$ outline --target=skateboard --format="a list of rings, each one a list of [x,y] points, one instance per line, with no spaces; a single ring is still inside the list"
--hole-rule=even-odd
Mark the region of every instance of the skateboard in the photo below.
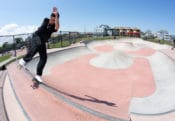
[[[38,89],[40,84],[41,84],[34,76],[32,80],[33,82],[34,83],[30,86],[34,89]]]

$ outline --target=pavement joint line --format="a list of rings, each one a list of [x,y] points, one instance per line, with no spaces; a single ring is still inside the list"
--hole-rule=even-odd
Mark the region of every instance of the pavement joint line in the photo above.
[[[13,91],[13,93],[22,111],[24,115],[28,121],[33,121],[31,119],[25,110],[20,101],[18,97],[14,88],[13,83],[10,77],[9,73],[7,73],[7,75],[9,78],[10,85]]]

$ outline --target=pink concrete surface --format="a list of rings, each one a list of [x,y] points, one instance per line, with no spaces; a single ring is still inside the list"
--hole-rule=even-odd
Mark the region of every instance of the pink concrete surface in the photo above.
[[[125,52],[132,55],[141,56],[149,56],[153,55],[156,51],[154,49],[150,48],[143,48],[138,50],[132,51],[127,51]],[[111,45],[105,44],[107,45],[102,45],[94,47],[95,50],[99,52],[110,52],[114,51],[114,49],[112,45]]]
[[[139,58],[135,58],[134,64],[126,69],[111,70],[94,67],[89,64],[90,60],[98,55],[92,54],[88,54],[73,60],[64,63],[56,66],[52,69],[50,75],[44,75],[44,79],[47,84],[52,86],[65,93],[66,93],[67,97],[74,101],[78,103],[86,106],[100,112],[113,116],[120,118],[129,119],[129,114],[128,110],[131,98],[134,97],[143,97],[151,95],[155,90],[155,85],[150,65],[147,59]],[[148,55],[145,49],[138,52],[137,53],[144,55]]]
[[[42,88],[36,89],[38,90],[34,90],[29,86],[32,84],[31,77],[24,73],[24,71],[22,70],[17,69],[15,63],[8,65],[8,69],[9,75],[10,77],[13,82],[13,84],[16,94],[25,110],[28,114],[32,121],[103,121],[103,120],[83,112],[74,108],[59,100],[51,94]]]
[[[103,45],[94,47],[95,50],[99,52],[110,52],[114,50],[113,46],[111,45],[105,44],[107,45]]]
[[[128,54],[139,56],[151,56],[152,55],[157,51],[151,48],[143,48],[135,51],[127,51]]]

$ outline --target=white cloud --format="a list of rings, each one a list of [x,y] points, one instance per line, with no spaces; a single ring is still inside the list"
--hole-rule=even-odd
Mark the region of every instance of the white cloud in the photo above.
[[[25,26],[21,26],[16,24],[9,24],[2,26],[0,29],[0,36],[7,35],[23,34],[26,33],[33,33],[37,28],[37,26],[33,26],[29,25]],[[9,42],[9,43],[13,42],[13,41],[12,37],[0,37],[0,45],[1,45],[5,42]],[[25,36],[20,36],[23,37]]]
[[[37,26],[33,26],[29,25],[25,26],[20,26],[16,24],[8,24],[0,28],[0,35],[10,35],[19,34],[26,33],[30,33],[34,32],[37,28]]]

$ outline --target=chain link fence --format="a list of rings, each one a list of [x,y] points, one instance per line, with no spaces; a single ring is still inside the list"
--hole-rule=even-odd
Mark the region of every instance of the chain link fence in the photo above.
[[[14,57],[25,55],[27,51],[30,44],[29,43],[29,39],[32,35],[32,33],[26,33],[24,34],[9,35],[1,36],[0,34],[0,62],[8,58],[13,56]],[[53,34],[48,42],[47,47],[49,49],[56,48],[60,48],[69,46],[78,42],[89,40],[99,40],[110,39],[114,39],[114,37],[112,36],[100,36],[93,33],[76,32],[66,31],[60,31],[58,32]]]
[[[15,56],[22,55],[26,52],[26,49],[28,42],[27,40],[28,36],[32,35],[29,33],[25,34],[11,35],[4,36],[0,36],[0,56],[7,56],[7,55],[11,56]]]

